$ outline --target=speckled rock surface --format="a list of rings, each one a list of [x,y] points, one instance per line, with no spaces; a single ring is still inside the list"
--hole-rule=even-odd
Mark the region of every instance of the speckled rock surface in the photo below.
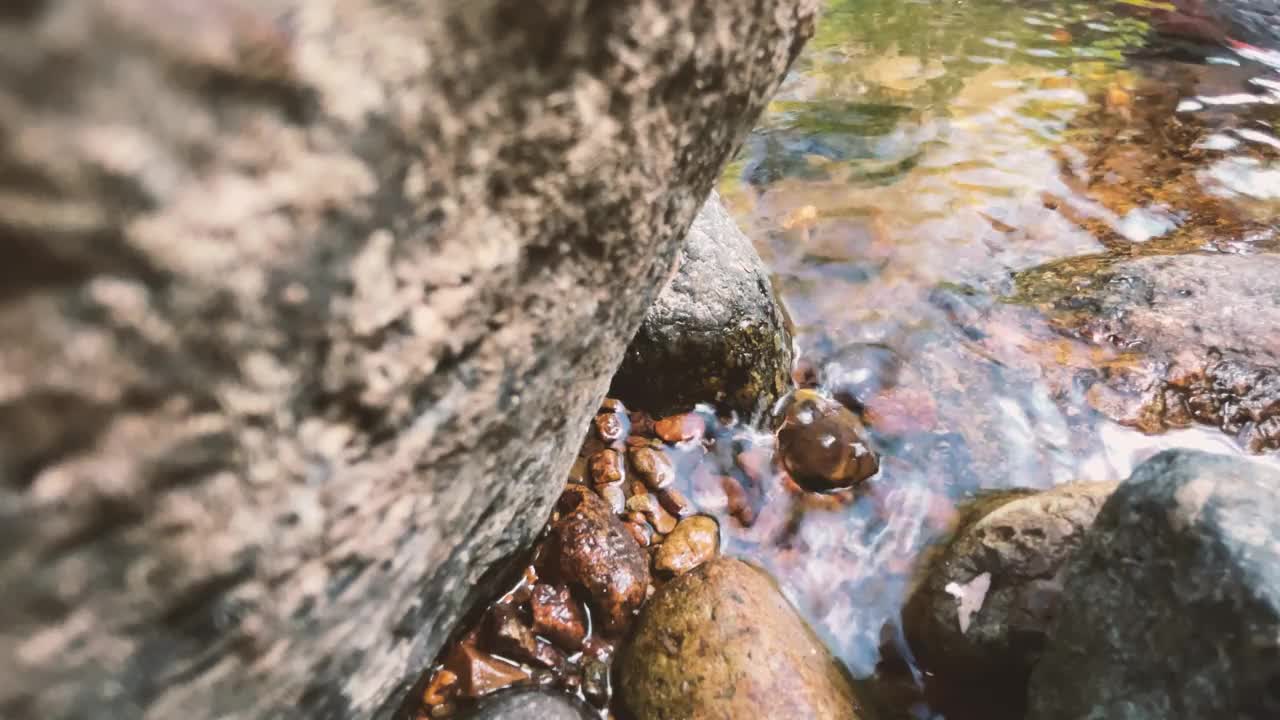
[[[1236,718],[1250,720],[1280,717],[1280,524],[1280,471],[1243,459],[1191,451],[1166,451],[1142,464],[1104,505],[1082,547],[1069,562],[1063,597],[1044,655],[1034,670],[1029,695],[1030,720],[1188,720],[1195,718]]]
[[[740,560],[719,557],[675,578],[645,605],[630,644],[625,648],[618,674],[624,704],[638,720],[670,720],[826,718],[832,720],[857,720],[862,714],[848,676],[765,572]]]
[[[758,114],[812,27],[816,0],[728,0],[707,5],[661,0],[477,0],[452,4],[422,0],[36,0],[7,4],[0,15],[0,387],[0,698],[0,716],[50,718],[389,717],[465,606],[487,593],[488,570],[532,539],[558,495],[583,431],[729,153]]]
[[[903,613],[904,629],[916,660],[930,673],[929,681],[940,704],[962,716],[1020,717],[1028,676],[1043,649],[1047,632],[1061,598],[1064,566],[1081,544],[1103,503],[1116,488],[1117,482],[1067,484],[1040,492],[1017,490],[992,492],[978,498],[962,510],[953,539],[930,554],[917,570],[918,578]]]
[[[1102,348],[1117,357],[1104,374],[1095,368],[1071,368],[1065,381],[1084,389],[1087,402],[1107,416],[1152,434],[1197,423],[1216,427],[1233,436],[1248,450],[1259,453],[1280,449],[1280,332],[1280,294],[1274,281],[1280,270],[1280,254],[1245,255],[1209,252],[1127,258],[1115,261],[1099,256],[1071,258],[1016,273],[1016,302],[1039,309],[1058,332]]]
[[[729,214],[714,192],[697,216],[685,242],[679,270],[648,313],[613,382],[610,394],[623,400],[630,407],[664,415],[688,410],[698,403],[705,402],[736,411],[750,420],[789,390],[793,350],[788,324],[772,289],[769,276],[753,246]]]

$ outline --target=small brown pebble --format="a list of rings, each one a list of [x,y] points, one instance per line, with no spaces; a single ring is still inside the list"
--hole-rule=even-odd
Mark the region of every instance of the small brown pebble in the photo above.
[[[678,575],[691,570],[715,556],[719,549],[719,527],[715,520],[707,516],[699,515],[681,520],[659,548],[654,558],[654,564],[656,569]]]
[[[436,720],[452,717],[456,711],[456,706],[452,703],[442,703],[431,708],[429,717]]]
[[[683,413],[658,420],[654,425],[654,432],[664,441],[671,444],[699,439],[703,437],[706,427],[706,423],[702,416],[695,413]]]
[[[510,658],[551,669],[561,667],[565,661],[564,656],[547,642],[535,636],[533,629],[523,623],[512,607],[505,605],[497,605],[490,611],[489,622],[489,646],[495,651]]]
[[[581,648],[586,635],[585,619],[583,612],[566,587],[540,583],[533,587],[530,600],[534,631],[568,650],[577,650]]]
[[[659,501],[663,508],[678,518],[682,518],[690,515],[693,511],[692,506],[688,499],[677,489],[673,487],[669,487],[656,493]]]
[[[585,589],[602,628],[609,634],[620,634],[630,624],[635,611],[644,600],[644,588],[649,578],[649,562],[644,551],[608,505],[595,494],[579,486],[570,485],[563,493],[558,504],[564,515],[550,529],[549,542],[555,547],[559,573],[564,579]]]
[[[675,480],[675,470],[670,460],[663,451],[649,447],[634,447],[627,451],[632,467],[648,487],[655,490],[661,489],[669,486]]]
[[[666,535],[673,530],[677,522],[662,506],[655,496],[648,494],[631,496],[627,502],[627,509],[631,511],[638,511],[644,513],[649,522],[657,532]]]
[[[529,679],[529,674],[519,667],[481,651],[468,642],[462,642],[455,647],[445,664],[457,675],[460,696],[475,698]]]
[[[595,484],[613,483],[622,481],[625,475],[625,461],[620,453],[612,449],[604,449],[592,456],[590,462],[590,472]]]
[[[647,524],[642,524],[634,522],[623,523],[641,547],[648,547],[651,543],[652,533]]]
[[[861,423],[855,415],[842,405],[811,390],[797,390],[791,397],[777,434],[779,455],[783,465],[796,483],[810,491],[827,492],[851,487],[868,479],[879,471],[879,459],[864,438]]]
[[[639,495],[647,494],[649,491],[648,487],[641,480],[635,479],[628,482],[627,485],[628,497]]]
[[[651,416],[642,411],[637,411],[629,414],[633,434],[637,436],[652,436],[654,433],[654,422]]]
[[[629,422],[624,421],[625,416],[617,413],[604,413],[596,416],[594,422],[597,435],[604,442],[610,444],[623,440],[627,435]]]
[[[608,503],[615,514],[620,514],[625,511],[626,495],[621,485],[615,484],[596,485],[594,489],[599,496]]]
[[[629,448],[642,447],[649,446],[650,442],[650,439],[642,436],[633,434],[627,438],[625,445]]]
[[[433,676],[423,696],[424,703],[430,705],[439,705],[447,701],[458,681],[458,676],[453,672],[447,669],[440,669]]]

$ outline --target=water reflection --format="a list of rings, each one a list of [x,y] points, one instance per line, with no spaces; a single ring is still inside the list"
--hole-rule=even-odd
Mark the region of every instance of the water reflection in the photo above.
[[[1280,207],[1280,71],[1273,52],[1208,46],[1152,35],[1153,11],[1135,2],[916,2],[900,0],[831,0],[819,32],[722,182],[722,194],[765,258],[793,318],[810,380],[864,415],[882,452],[883,470],[864,494],[815,498],[798,493],[769,469],[743,481],[756,493],[761,515],[748,527],[726,516],[731,550],[757,557],[773,570],[856,675],[871,675],[886,648],[905,654],[895,622],[921,548],[945,532],[957,502],[979,489],[1123,478],[1141,460],[1170,445],[1240,452],[1250,438],[1226,434],[1192,404],[1188,420],[1143,424],[1174,360],[1156,352],[1124,314],[1125,294],[1089,295],[1086,283],[1119,277],[1159,288],[1164,276],[1134,276],[1133,258],[1211,253],[1276,254]],[[1266,343],[1238,349],[1257,382],[1271,381],[1280,353]],[[723,446],[768,457],[770,439],[721,428]],[[1265,440],[1271,416],[1265,407],[1239,421]],[[1095,333],[1101,315],[1117,328]],[[1216,377],[1198,365],[1204,384]],[[1140,432],[1178,427],[1158,436]]]

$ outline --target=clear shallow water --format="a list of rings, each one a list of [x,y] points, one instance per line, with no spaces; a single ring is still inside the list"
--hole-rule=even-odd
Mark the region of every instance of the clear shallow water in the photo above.
[[[1112,362],[1114,358],[1055,333],[1033,313],[990,314],[987,309],[1014,291],[1014,273],[1066,258],[1202,252],[1273,253],[1280,249],[1280,73],[1272,57],[1195,46],[1151,33],[1151,12],[1136,2],[831,0],[814,39],[720,183],[725,200],[772,270],[795,326],[802,357],[825,390],[861,401],[882,453],[882,473],[859,495],[815,498],[793,492],[767,468],[770,438],[741,436],[721,446],[763,458],[754,487],[763,503],[750,528],[722,515],[731,550],[767,565],[857,677],[875,674],[884,647],[900,647],[897,617],[921,549],[944,534],[958,503],[979,489],[1125,478],[1136,463],[1167,446],[1241,452],[1235,440],[1209,427],[1149,436],[1111,421],[1063,378],[1063,368]],[[930,717],[929,707],[906,695],[907,716]]]

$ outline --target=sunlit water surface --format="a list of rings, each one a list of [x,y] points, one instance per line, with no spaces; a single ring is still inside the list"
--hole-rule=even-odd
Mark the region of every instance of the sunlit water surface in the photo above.
[[[722,429],[720,473],[758,461],[761,478],[744,480],[759,496],[761,510],[749,528],[720,512],[732,552],[754,558],[771,569],[856,677],[872,677],[886,649],[906,655],[897,619],[920,550],[945,534],[956,504],[980,489],[1124,478],[1143,459],[1168,446],[1240,453],[1236,440],[1212,428],[1193,428],[1149,437],[1105,418],[1057,377],[1064,357],[1089,357],[1091,352],[1037,324],[1033,313],[992,320],[978,338],[972,317],[1012,292],[1013,273],[1067,257],[1195,252],[1276,253],[1280,195],[1280,74],[1272,58],[1186,44],[1153,35],[1139,2],[831,0],[818,32],[720,184],[726,201],[769,265],[792,319],[803,359],[828,392],[878,398],[869,415],[883,470],[863,492],[843,498],[796,494],[769,466],[770,438]],[[933,717],[926,702],[903,696],[903,716]]]

